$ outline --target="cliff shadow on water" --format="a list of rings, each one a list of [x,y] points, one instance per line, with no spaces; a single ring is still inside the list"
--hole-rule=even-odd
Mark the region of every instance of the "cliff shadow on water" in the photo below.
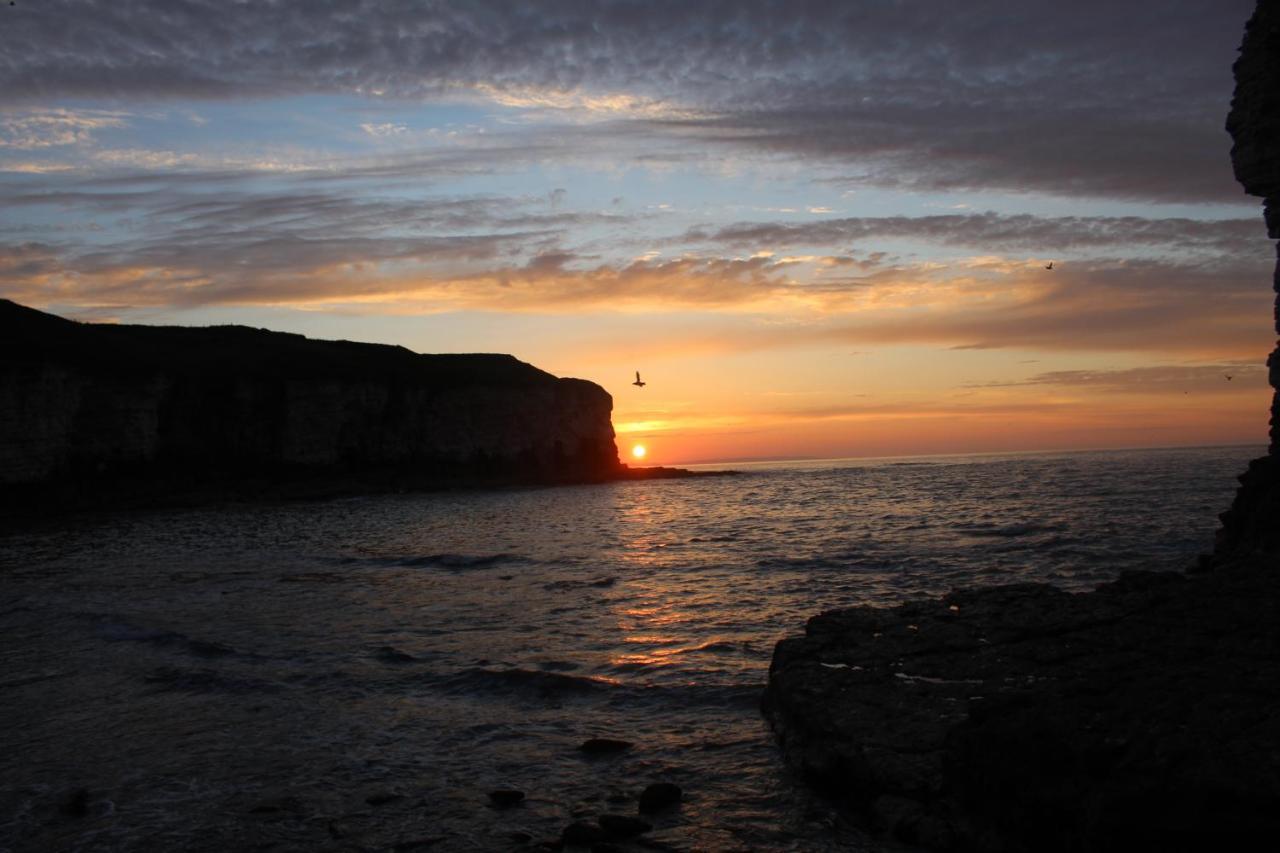
[[[0,299],[0,507],[11,511],[202,500],[212,497],[287,497],[448,486],[597,482],[628,475],[618,460],[611,419],[612,397],[594,382],[556,377],[505,354],[422,355],[397,346],[309,339],[302,336],[236,326],[193,328],[77,323]]]

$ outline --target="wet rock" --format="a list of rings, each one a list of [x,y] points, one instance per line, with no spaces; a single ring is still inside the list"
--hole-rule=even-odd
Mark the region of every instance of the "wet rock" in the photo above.
[[[582,821],[577,821],[565,827],[560,838],[565,845],[587,847],[606,840],[607,836],[602,828],[598,824]]]
[[[604,814],[596,818],[599,825],[610,838],[628,838],[643,834],[652,830],[652,824],[642,819],[624,815]]]
[[[382,662],[395,664],[416,662],[418,660],[415,656],[399,650],[391,646],[382,646],[376,651],[375,656]]]
[[[591,853],[622,853],[624,848],[616,844],[609,842],[601,842],[591,845]]]
[[[764,707],[790,765],[849,809],[902,841],[935,849],[1049,851],[1248,848],[1247,838],[1280,836],[1280,784],[1270,757],[1280,752],[1280,647],[1280,563],[1261,557],[1206,574],[1131,573],[1090,593],[1072,594],[1043,585],[1024,584],[957,591],[941,599],[909,602],[893,609],[857,608],[820,614],[809,621],[804,636],[782,640],[775,650]]]
[[[894,795],[882,795],[873,802],[871,811],[878,829],[906,840],[911,834],[915,826],[924,815],[925,811],[923,806],[919,801]]]
[[[65,796],[59,807],[60,814],[72,818],[81,818],[87,816],[89,808],[90,794],[87,788],[81,787],[72,790]]]
[[[522,802],[525,798],[525,792],[514,789],[498,789],[489,792],[488,796],[491,803],[495,808],[503,809],[513,807]]]
[[[639,799],[639,810],[646,813],[655,812],[675,805],[681,802],[683,795],[682,789],[677,784],[666,782],[660,782],[651,784],[645,788]]]
[[[610,738],[590,738],[580,745],[579,750],[590,755],[601,755],[614,754],[629,750],[633,745],[630,741]]]

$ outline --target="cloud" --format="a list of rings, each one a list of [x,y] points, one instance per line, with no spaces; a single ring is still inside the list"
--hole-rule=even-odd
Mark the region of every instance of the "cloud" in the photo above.
[[[434,228],[387,235],[378,223],[395,215],[396,205],[359,207],[337,198],[308,200],[288,198],[259,199],[244,209],[194,201],[165,215],[180,215],[186,226],[172,235],[116,246],[21,244],[0,251],[0,292],[17,301],[102,306],[286,305],[337,308],[354,305],[385,313],[491,310],[539,313],[693,311],[712,315],[694,343],[704,349],[742,350],[820,346],[922,345],[961,348],[1178,353],[1246,360],[1260,356],[1271,345],[1267,263],[1224,258],[1183,262],[1102,258],[1073,264],[1054,275],[1018,260],[982,256],[953,264],[923,263],[830,267],[826,257],[644,256],[627,261],[603,260],[563,247],[564,235],[554,229],[437,233]],[[457,200],[425,215],[437,222],[493,215],[477,200]],[[341,219],[360,224],[339,238],[325,231],[324,222]],[[774,317],[763,325],[729,318]]]
[[[1052,386],[1062,388],[1080,388],[1127,395],[1138,394],[1155,394],[1220,393],[1242,388],[1266,387],[1267,369],[1258,363],[1229,363],[1166,365],[1112,370],[1066,370],[1041,373],[1019,382],[985,383],[966,387],[993,387]]]
[[[737,223],[714,229],[702,228],[689,230],[681,239],[691,243],[710,243],[743,248],[763,246],[773,248],[859,244],[878,239],[903,239],[953,246],[982,248],[998,251],[1022,250],[1058,256],[1082,250],[1139,246],[1185,251],[1246,252],[1258,250],[1265,238],[1256,218],[1205,220],[1183,218],[1105,217],[1010,215],[989,212],[978,214],[844,218],[798,223]]]
[[[31,150],[88,143],[92,141],[94,132],[106,128],[117,128],[125,126],[128,113],[101,110],[37,109],[0,112],[0,149]]]
[[[931,2],[874,3],[656,0],[652,3],[580,2],[453,4],[349,0],[296,4],[121,1],[100,5],[51,0],[21,7],[6,16],[6,63],[0,71],[0,103],[27,104],[58,99],[256,98],[335,92],[369,98],[485,102],[515,115],[575,125],[584,139],[632,141],[635,156],[719,158],[725,146],[745,154],[801,158],[843,189],[871,185],[931,191],[967,188],[1168,201],[1238,201],[1221,124],[1231,89],[1230,66],[1252,3],[1247,0],[1183,0],[1161,4],[1159,15],[1142,4],[1029,0],[1014,7],[998,0],[940,6]]]
[[[383,123],[364,123],[360,124],[360,128],[368,135],[376,137],[386,137],[406,134],[410,131],[406,125],[392,122],[385,122]]]

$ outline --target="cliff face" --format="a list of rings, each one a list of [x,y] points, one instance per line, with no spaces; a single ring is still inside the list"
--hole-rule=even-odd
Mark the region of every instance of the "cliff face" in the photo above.
[[[1264,198],[1264,218],[1270,238],[1280,238],[1280,2],[1261,0],[1247,26],[1239,58],[1234,66],[1236,88],[1226,126],[1234,141],[1231,155],[1235,175],[1247,193]],[[1230,510],[1222,515],[1223,525],[1215,545],[1215,556],[1220,560],[1259,552],[1270,553],[1280,552],[1280,345],[1268,359],[1270,383],[1277,390],[1271,406],[1269,455],[1253,461],[1241,480],[1241,487]],[[1273,286],[1278,295],[1274,320],[1280,334],[1280,243]]]
[[[358,483],[413,486],[478,482],[560,482],[601,480],[617,475],[619,468],[611,420],[612,397],[591,382],[555,377],[506,355],[419,355],[399,347],[306,339],[300,336],[238,327],[186,328],[78,324],[0,300],[0,490],[11,497],[56,484],[88,485],[132,481],[186,486],[260,479],[344,477]]]

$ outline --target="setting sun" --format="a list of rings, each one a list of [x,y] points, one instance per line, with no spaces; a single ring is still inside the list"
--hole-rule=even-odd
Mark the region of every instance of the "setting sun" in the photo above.
[[[638,444],[633,446],[632,451],[632,456],[636,459],[643,459],[646,455],[647,451],[644,445]]]

